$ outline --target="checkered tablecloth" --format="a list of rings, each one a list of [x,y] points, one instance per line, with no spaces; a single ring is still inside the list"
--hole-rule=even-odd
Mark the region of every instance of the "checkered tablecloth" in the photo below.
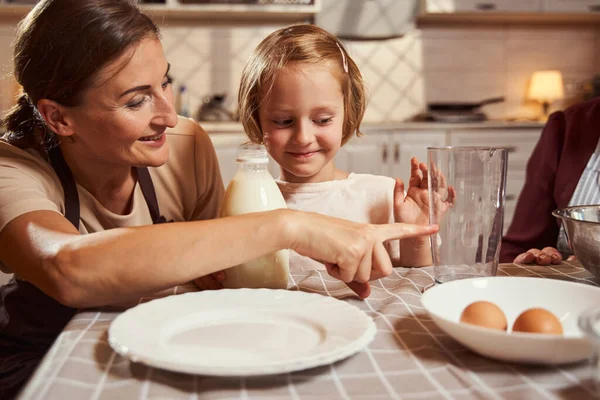
[[[111,322],[121,311],[112,309],[88,310],[79,312],[62,332],[20,395],[22,399],[316,399],[553,399],[581,399],[594,398],[594,386],[591,379],[591,368],[587,362],[563,367],[537,367],[503,363],[481,357],[467,350],[441,331],[427,315],[420,302],[421,293],[434,283],[432,267],[416,269],[398,269],[387,278],[374,282],[371,296],[365,301],[357,300],[344,285],[320,271],[292,274],[293,290],[302,290],[342,298],[360,308],[373,317],[378,330],[374,341],[363,351],[341,362],[297,373],[251,378],[221,378],[173,373],[130,362],[113,352],[107,342],[107,331]],[[596,285],[600,282],[577,264],[565,263],[558,266],[538,267],[502,264],[498,276],[529,276],[561,279]],[[180,286],[162,295],[194,291],[195,286]]]

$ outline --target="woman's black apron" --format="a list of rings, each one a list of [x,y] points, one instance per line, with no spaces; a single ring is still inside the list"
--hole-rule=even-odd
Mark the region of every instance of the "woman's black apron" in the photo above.
[[[46,352],[77,310],[61,304],[28,282],[14,279],[0,288],[0,399],[12,399],[31,375]],[[49,150],[49,160],[62,185],[65,199],[65,216],[79,231],[80,207],[76,183],[59,147]],[[140,185],[154,224],[166,222],[165,218],[161,216],[154,187],[148,169],[137,167],[138,181]]]

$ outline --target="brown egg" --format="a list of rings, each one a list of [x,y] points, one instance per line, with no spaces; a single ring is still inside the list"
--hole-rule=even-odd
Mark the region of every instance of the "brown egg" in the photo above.
[[[516,332],[544,333],[549,334],[563,334],[563,329],[560,320],[551,312],[542,308],[531,308],[521,313],[514,322],[512,330]]]
[[[460,322],[476,325],[493,329],[502,330],[506,331],[508,323],[505,314],[499,307],[492,303],[487,301],[477,301],[467,306],[463,311],[460,318]]]

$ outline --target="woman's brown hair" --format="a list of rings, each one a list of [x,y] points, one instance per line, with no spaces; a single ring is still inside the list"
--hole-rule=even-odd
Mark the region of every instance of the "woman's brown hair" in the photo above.
[[[56,137],[46,126],[36,107],[37,102],[41,99],[53,100],[65,106],[75,106],[80,103],[82,92],[91,85],[98,72],[106,65],[122,56],[130,47],[149,37],[160,37],[158,28],[137,6],[135,0],[41,0],[18,25],[13,59],[15,81],[23,87],[16,103],[2,119],[1,124],[6,129],[5,140],[21,148],[34,148],[44,150],[56,144]]]
[[[263,143],[263,134],[259,119],[259,108],[261,104],[269,94],[279,71],[291,62],[311,63],[328,65],[332,67],[332,72],[340,81],[344,98],[344,110],[345,118],[343,126],[342,144],[346,143],[354,134],[361,135],[359,128],[363,118],[366,105],[364,83],[358,67],[346,51],[342,43],[333,35],[325,30],[314,25],[306,24],[292,26],[275,31],[265,38],[257,47],[243,69],[240,87],[238,95],[238,112],[246,133],[250,140],[256,143]]]

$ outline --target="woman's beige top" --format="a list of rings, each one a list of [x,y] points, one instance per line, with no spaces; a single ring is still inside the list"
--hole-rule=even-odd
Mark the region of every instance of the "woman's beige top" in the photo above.
[[[148,168],[155,188],[161,214],[169,221],[184,221],[212,219],[217,217],[219,205],[224,192],[217,159],[211,140],[204,130],[192,120],[180,117],[177,126],[166,131],[170,152],[168,162],[157,168]],[[11,221],[19,216],[32,211],[45,210],[55,211],[64,215],[65,210],[63,190],[59,179],[44,156],[33,150],[24,151],[4,142],[0,142],[0,231]],[[152,219],[139,184],[135,188],[131,212],[126,215],[116,215],[105,208],[84,188],[77,185],[80,204],[80,230],[82,234],[96,232],[118,227],[152,225]],[[1,263],[0,270],[10,272]]]

